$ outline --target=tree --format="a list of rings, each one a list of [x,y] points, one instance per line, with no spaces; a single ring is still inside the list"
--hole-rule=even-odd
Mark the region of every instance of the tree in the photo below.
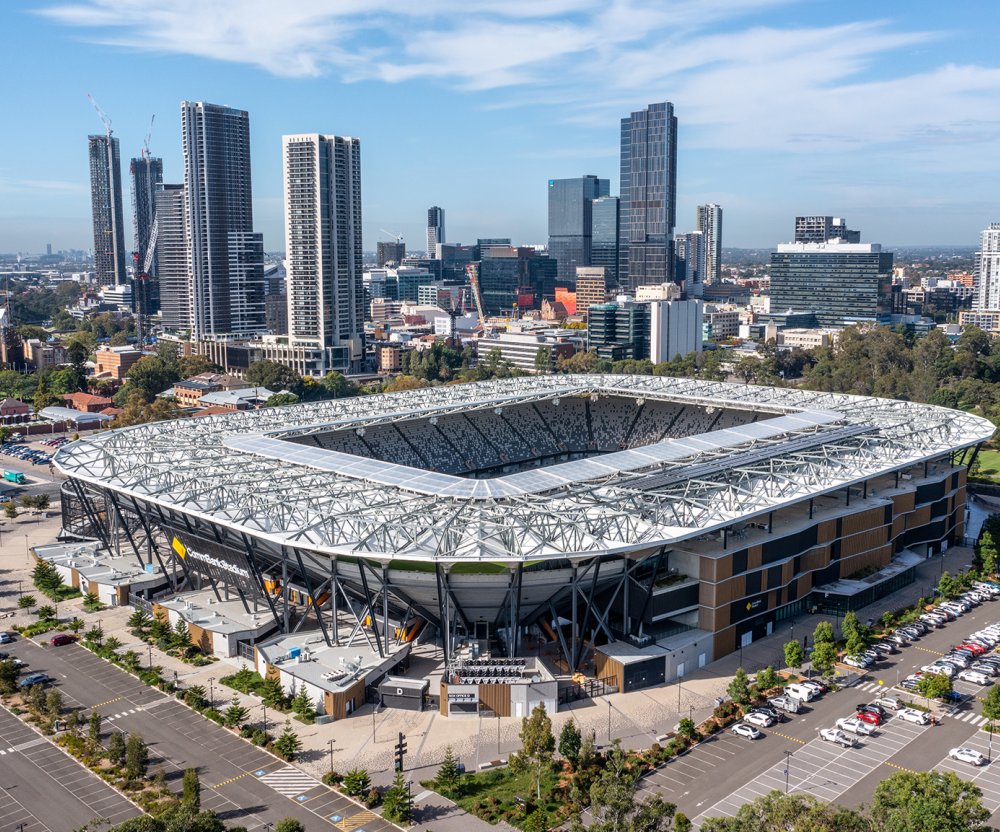
[[[184,695],[184,701],[191,707],[197,710],[203,709],[209,704],[208,701],[205,687],[200,685],[193,685],[187,689]]]
[[[778,686],[780,682],[778,675],[772,667],[768,665],[756,675],[756,686],[759,691],[763,693],[765,691],[770,690]]]
[[[739,667],[733,677],[727,688],[727,693],[733,701],[742,706],[749,705],[752,697],[750,692],[748,676],[743,668]]]
[[[265,387],[276,393],[286,389],[293,392],[299,387],[302,378],[291,368],[273,361],[265,359],[251,364],[246,373],[245,380],[252,387]]]
[[[993,685],[989,690],[982,702],[982,715],[988,720],[992,722],[1000,719],[1000,686]]]
[[[292,393],[282,392],[284,393],[275,393],[268,398],[265,403],[265,407],[275,407],[296,404],[300,401],[298,396]]]
[[[36,610],[36,614],[39,620],[44,621],[56,619],[56,611],[54,607],[50,605],[42,605]]]
[[[520,732],[521,748],[520,752],[511,755],[509,764],[515,769],[522,769],[530,764],[540,766],[551,761],[556,744],[552,729],[551,719],[547,714],[544,705],[539,704],[532,711],[531,716],[522,718],[522,727]]]
[[[305,828],[299,820],[291,817],[287,817],[278,821],[275,825],[274,832],[305,832]]]
[[[458,794],[461,788],[461,772],[458,762],[451,745],[447,745],[445,751],[445,756],[435,778],[435,785],[440,793],[446,796]]]
[[[408,788],[401,771],[397,770],[392,783],[383,796],[383,814],[386,819],[399,824],[408,825],[411,814]]]
[[[316,710],[315,706],[305,686],[301,685],[291,702],[291,708],[295,714],[304,720],[312,718],[315,714]]]
[[[357,768],[348,771],[343,780],[343,785],[345,793],[349,796],[356,797],[364,794],[371,788],[371,781],[368,773],[365,769]]]
[[[829,803],[823,802],[812,796],[799,793],[787,795],[775,790],[741,806],[734,817],[715,817],[706,819],[701,826],[702,832],[870,832],[866,819],[858,812]]]
[[[824,642],[834,643],[834,633],[832,624],[828,621],[820,621],[815,628],[813,636],[814,645]]]
[[[144,401],[149,403],[160,393],[165,391],[180,379],[179,369],[169,365],[157,356],[145,356],[137,361],[128,371],[127,382],[114,397],[115,403],[120,406],[127,401],[131,393],[139,393]]]
[[[950,678],[943,674],[931,673],[922,675],[918,680],[917,689],[926,699],[937,699],[952,691],[952,683]]]
[[[582,735],[574,720],[570,719],[563,726],[560,733],[558,748],[560,755],[568,761],[575,768],[582,741]]]
[[[682,717],[678,724],[678,734],[686,739],[693,740],[697,739],[698,733],[695,723],[690,717]]]
[[[117,767],[124,765],[126,757],[126,745],[124,737],[119,731],[113,731],[110,737],[108,746],[107,755],[110,762]]]
[[[200,784],[197,769],[189,767],[184,770],[183,779],[182,805],[197,812],[200,808]]]
[[[259,693],[264,704],[273,707],[284,706],[286,700],[286,696],[280,682],[276,679],[273,678],[264,680],[259,689]]]
[[[0,662],[0,694],[11,694],[17,692],[17,683],[20,670],[12,659],[5,659]]]
[[[343,374],[335,371],[329,373],[320,381],[320,385],[325,393],[332,398],[339,398],[353,396],[357,395],[358,389],[355,383],[347,380]]]
[[[292,760],[296,754],[301,748],[301,740],[292,729],[290,723],[286,722],[285,727],[282,733],[274,743],[274,749],[283,757],[287,760]]]
[[[174,360],[181,378],[185,379],[205,373],[217,373],[222,371],[222,368],[203,355],[194,355],[176,358],[176,349]],[[171,365],[167,363],[168,368]]]
[[[102,722],[102,716],[97,710],[92,711],[88,720],[88,739],[92,748],[97,749],[100,745]]]
[[[58,396],[50,392],[44,375],[39,377],[33,400],[33,407],[36,414],[40,413],[45,408],[60,400]]]
[[[428,386],[427,382],[411,375],[399,375],[386,382],[382,390],[387,393],[398,392],[423,388]]]
[[[872,826],[875,832],[976,832],[988,830],[987,823],[991,813],[981,803],[982,790],[951,772],[915,772],[899,771],[877,785],[870,811]]]
[[[675,806],[663,800],[658,794],[638,800],[637,791],[638,771],[629,764],[627,754],[617,742],[612,749],[599,776],[590,789],[590,800],[593,819],[588,828],[592,832],[667,832],[674,828]],[[571,829],[575,831],[584,828],[578,811],[571,824]]]
[[[143,633],[152,624],[152,616],[140,607],[136,607],[131,615],[126,622],[133,634],[138,636]]]
[[[811,661],[812,669],[821,676],[830,674],[832,672],[837,656],[836,646],[830,641],[821,641],[816,643],[811,656]]]
[[[21,597],[18,602],[18,607],[22,609],[29,609],[37,604],[36,598],[32,595],[28,594]]]
[[[230,728],[236,728],[248,719],[249,715],[249,710],[245,707],[241,705],[238,698],[234,696],[230,705],[223,713],[224,724]]]
[[[861,626],[855,612],[852,610],[846,613],[842,621],[841,627],[841,631],[845,639],[849,639],[859,632]]]
[[[801,643],[797,640],[791,640],[784,645],[784,657],[786,665],[790,668],[797,669],[801,667],[805,659],[804,651]]]
[[[941,576],[937,588],[938,593],[943,597],[947,599],[952,599],[958,596],[962,591],[961,585],[958,579],[949,574],[946,570]]]
[[[187,624],[182,618],[179,617],[174,627],[173,635],[171,639],[173,646],[182,650],[191,647],[190,633]]]
[[[5,516],[9,519],[16,519],[19,515],[15,504],[12,500],[5,503],[4,508],[4,512]]]
[[[148,765],[148,750],[145,743],[140,735],[134,733],[129,735],[126,745],[125,760],[125,775],[128,780],[136,781],[145,777]]]

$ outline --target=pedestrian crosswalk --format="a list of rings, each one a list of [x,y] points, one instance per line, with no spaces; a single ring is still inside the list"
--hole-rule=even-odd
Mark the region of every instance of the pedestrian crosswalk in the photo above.
[[[143,706],[138,706],[138,707],[129,709],[124,711],[104,716],[103,717],[104,721],[109,722],[131,715],[143,710]]]
[[[972,725],[979,726],[985,725],[988,720],[971,710],[969,711],[943,714],[946,716]],[[889,687],[884,684],[880,684],[876,681],[867,681],[854,686],[857,690],[859,690],[871,693],[885,694],[889,692]]]
[[[284,796],[294,799],[321,784],[318,781],[293,766],[288,766],[260,776],[260,781],[266,784]]]

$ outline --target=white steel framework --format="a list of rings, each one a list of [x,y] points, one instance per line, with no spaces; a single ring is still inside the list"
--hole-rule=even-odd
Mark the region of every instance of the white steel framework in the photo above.
[[[71,443],[58,451],[55,464],[72,479],[276,544],[332,555],[360,555],[388,564],[393,560],[524,562],[646,552],[887,473],[978,445],[992,436],[992,423],[967,413],[911,402],[735,384],[646,376],[556,375],[482,382],[137,426]],[[574,395],[631,397],[638,400],[661,399],[709,408],[727,407],[758,411],[768,416],[757,423],[533,471],[535,488],[505,488],[521,474],[489,480],[469,480],[282,441],[282,437],[538,402]]]

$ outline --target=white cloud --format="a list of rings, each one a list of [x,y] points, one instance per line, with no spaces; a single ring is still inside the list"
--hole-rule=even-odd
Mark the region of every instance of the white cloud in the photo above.
[[[936,33],[907,30],[890,21],[838,22],[827,26],[759,25],[761,13],[797,0],[431,0],[293,0],[72,0],[46,8],[42,14],[65,25],[90,30],[98,42],[121,47],[250,64],[277,75],[295,77],[335,74],[347,81],[374,80],[391,84],[423,80],[477,92],[479,106],[494,108],[543,105],[568,123],[605,126],[621,114],[655,100],[674,101],[690,146],[811,152],[897,145],[905,156],[909,144],[995,143],[1000,122],[1000,68],[933,64],[917,72],[893,68],[893,58],[939,37]]]

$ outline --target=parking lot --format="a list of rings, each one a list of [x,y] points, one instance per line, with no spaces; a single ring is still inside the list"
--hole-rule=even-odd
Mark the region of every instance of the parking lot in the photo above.
[[[774,789],[785,791],[787,758],[789,792],[806,792],[820,798],[854,806],[870,801],[876,785],[896,770],[953,771],[965,779],[977,781],[984,790],[984,803],[994,814],[993,823],[1000,822],[1000,763],[978,767],[948,759],[948,749],[965,746],[989,755],[989,734],[980,729],[987,723],[981,712],[981,700],[990,687],[954,678],[954,687],[963,700],[942,711],[940,726],[916,725],[892,716],[872,737],[859,737],[858,748],[846,749],[818,738],[819,729],[832,727],[838,718],[854,715],[854,705],[892,694],[921,703],[921,697],[894,688],[898,682],[927,665],[988,624],[1000,620],[1000,601],[987,602],[880,661],[856,678],[846,677],[851,686],[808,703],[802,712],[764,730],[762,739],[748,740],[724,731],[656,770],[640,782],[644,792],[661,794],[700,824],[706,817],[734,814],[740,806]]]
[[[4,708],[0,708],[0,819],[11,829],[24,822],[26,831],[71,832],[94,818],[104,818],[114,824],[142,814],[140,810],[99,778]]]
[[[25,638],[6,648],[27,661],[32,670],[44,670],[54,677],[67,704],[89,711],[96,708],[105,718],[105,729],[141,734],[150,749],[150,771],[163,767],[168,784],[178,792],[185,767],[196,767],[200,775],[202,807],[216,811],[224,820],[247,827],[251,831],[268,829],[284,816],[298,817],[310,830],[328,829],[343,832],[388,832],[397,828],[348,798],[336,793],[318,780],[209,721],[174,698],[163,694],[78,646],[44,648]],[[268,710],[268,731],[279,734],[287,716]],[[260,725],[263,712],[258,710],[250,719]],[[4,757],[0,755],[0,771],[4,771]],[[216,688],[216,696],[226,695]],[[58,755],[63,752],[47,746]]]

